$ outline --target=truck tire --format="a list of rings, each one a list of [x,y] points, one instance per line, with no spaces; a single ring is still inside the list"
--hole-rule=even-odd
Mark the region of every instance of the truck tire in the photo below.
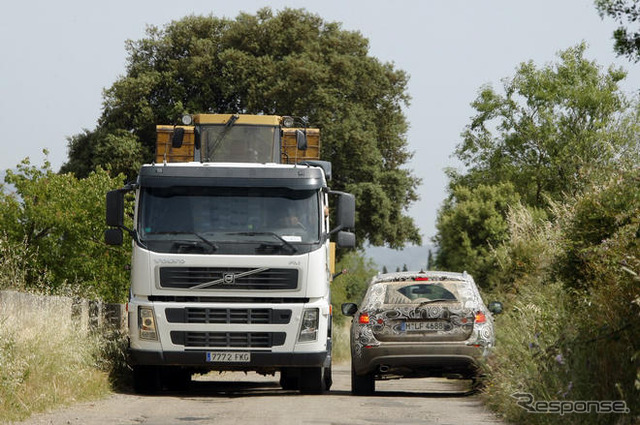
[[[329,391],[331,388],[333,383],[332,376],[332,371],[331,367],[326,367],[324,373],[324,385],[325,391]]]
[[[167,390],[172,391],[187,391],[191,382],[191,371],[178,367],[165,367],[162,369],[161,380],[161,384],[166,387]]]
[[[139,394],[157,394],[162,388],[162,381],[159,367],[154,366],[140,365],[135,365],[133,368],[133,381],[134,391]]]
[[[330,374],[330,368],[320,367],[305,367],[300,369],[300,392],[303,394],[321,394],[325,391],[328,390],[326,376],[328,369]]]
[[[300,370],[296,368],[282,368],[280,372],[280,384],[283,390],[298,390],[300,387],[299,380],[300,382]]]
[[[375,391],[375,375],[371,372],[364,375],[357,375],[354,369],[352,367],[351,374],[351,378],[352,394],[357,395],[372,395]]]

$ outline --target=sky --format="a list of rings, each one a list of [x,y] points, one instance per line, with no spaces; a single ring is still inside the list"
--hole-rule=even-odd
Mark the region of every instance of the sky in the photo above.
[[[446,196],[445,167],[461,167],[452,156],[461,134],[473,114],[470,105],[483,85],[490,84],[497,89],[501,87],[501,79],[513,76],[519,63],[532,60],[539,66],[556,61],[558,52],[584,41],[589,45],[586,56],[606,68],[613,64],[624,67],[629,74],[622,88],[632,94],[640,85],[639,66],[613,54],[612,32],[616,25],[610,18],[599,18],[592,0],[437,0],[321,0],[238,0],[234,1],[166,0],[113,0],[96,2],[85,0],[35,0],[27,2],[8,2],[0,18],[0,42],[3,50],[0,65],[0,123],[3,133],[0,143],[0,170],[11,168],[28,156],[33,164],[43,164],[45,147],[49,152],[48,159],[56,172],[67,159],[67,137],[95,127],[102,108],[102,92],[125,72],[126,58],[125,41],[142,39],[149,24],[160,27],[191,14],[235,18],[239,12],[255,13],[260,8],[303,8],[322,17],[325,21],[342,22],[342,29],[358,31],[369,40],[370,55],[410,74],[408,92],[413,100],[405,112],[411,127],[406,138],[414,155],[407,167],[423,181],[418,191],[421,199],[407,210],[421,230],[425,246],[434,235],[437,212]]]

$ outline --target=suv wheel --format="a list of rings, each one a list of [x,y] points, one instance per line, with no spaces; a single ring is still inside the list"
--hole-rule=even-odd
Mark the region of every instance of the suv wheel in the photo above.
[[[375,391],[375,375],[371,372],[364,375],[357,375],[354,369],[352,367],[351,374],[351,379],[352,393],[355,395],[372,395]]]

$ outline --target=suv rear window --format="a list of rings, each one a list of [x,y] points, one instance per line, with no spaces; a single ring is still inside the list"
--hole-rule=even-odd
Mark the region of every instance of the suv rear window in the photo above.
[[[396,283],[385,283],[386,289],[384,301],[385,304],[418,304],[426,301],[433,302],[439,301],[446,302],[453,302],[458,301],[459,295],[456,287],[461,283],[457,282],[432,282],[428,283],[424,282],[398,282]]]

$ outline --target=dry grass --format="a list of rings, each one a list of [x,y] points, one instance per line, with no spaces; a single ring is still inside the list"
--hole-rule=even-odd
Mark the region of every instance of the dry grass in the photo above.
[[[334,321],[332,332],[332,341],[333,345],[332,350],[332,359],[335,364],[350,363],[350,319],[341,323],[335,323]]]
[[[95,399],[109,393],[110,389],[108,374],[95,367],[103,343],[99,336],[89,333],[87,329],[77,326],[71,317],[70,302],[64,303],[62,298],[49,298],[32,296],[22,293],[5,293],[0,298],[0,422],[12,422],[24,419],[34,413],[81,400]],[[34,270],[28,270],[27,255],[23,245],[10,244],[5,236],[0,236],[0,288],[25,291],[27,275]],[[39,280],[32,286],[39,287],[46,286],[47,271],[41,271],[35,274]]]
[[[9,306],[4,305],[0,314],[0,421],[14,421],[23,419],[36,412],[41,412],[53,407],[76,401],[97,398],[109,393],[110,387],[107,374],[98,370],[95,366],[95,360],[99,344],[97,338],[72,323],[70,318],[61,315],[59,310],[43,304],[27,312],[17,312]]]

